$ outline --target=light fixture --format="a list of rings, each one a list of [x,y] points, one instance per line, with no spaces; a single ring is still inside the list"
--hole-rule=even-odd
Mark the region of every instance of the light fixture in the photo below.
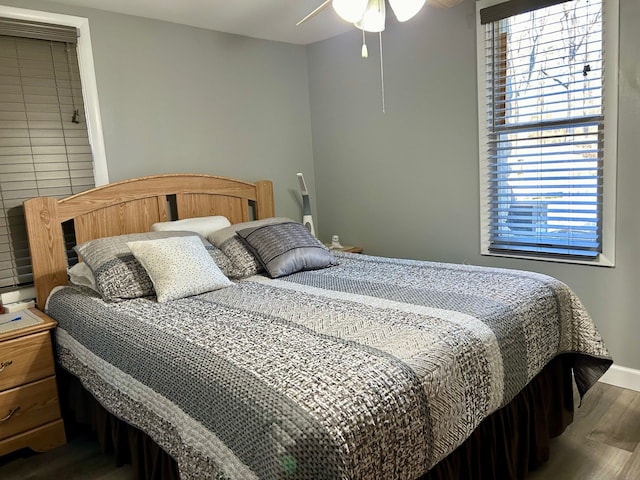
[[[366,7],[359,20],[354,23],[355,26],[360,29],[369,32],[382,32],[385,28],[386,9],[385,4],[385,0],[369,0]]]
[[[324,10],[331,4],[335,12],[344,20],[353,24],[362,31],[363,39],[361,54],[363,58],[368,58],[368,49],[366,43],[365,32],[375,32],[379,34],[380,61],[380,75],[382,99],[382,111],[385,112],[384,86],[384,71],[382,46],[382,33],[385,29],[386,17],[386,0],[324,0],[321,4],[296,24],[299,26],[317,15]],[[388,0],[391,8],[399,22],[406,22],[415,16],[424,6],[427,0]],[[464,0],[428,0],[430,4],[441,7],[453,7]]]
[[[385,0],[332,0],[332,5],[337,14],[347,22],[354,23],[356,27],[369,32],[379,32],[384,30],[386,13]],[[427,0],[389,0],[391,8],[399,21],[404,22],[414,17],[422,8]]]
[[[320,5],[295,24],[299,26],[316,16],[327,8],[332,5],[336,13],[344,20],[350,23],[354,23],[361,22],[367,11],[373,9],[380,10],[380,4],[384,4],[384,0],[324,0]],[[414,17],[422,8],[426,2],[433,6],[444,8],[450,8],[462,2],[464,0],[388,0],[393,11],[399,21],[404,22]]]
[[[362,18],[364,10],[367,8],[368,0],[333,0],[332,5],[335,11],[341,18],[350,23],[354,23]]]
[[[414,17],[422,8],[427,0],[389,0],[392,9],[396,17],[400,22],[404,22]]]
[[[309,193],[302,173],[297,173],[299,184],[300,193],[303,201],[303,213],[302,222],[303,224],[311,234],[315,236],[315,232],[309,198]]]

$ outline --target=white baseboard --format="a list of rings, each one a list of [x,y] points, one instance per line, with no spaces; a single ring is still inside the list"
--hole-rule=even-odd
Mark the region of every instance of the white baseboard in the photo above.
[[[599,380],[604,383],[640,392],[640,370],[633,369],[616,365],[614,364],[609,369]]]

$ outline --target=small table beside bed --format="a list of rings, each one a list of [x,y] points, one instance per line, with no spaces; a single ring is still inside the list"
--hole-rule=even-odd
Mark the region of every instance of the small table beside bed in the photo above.
[[[562,433],[573,419],[573,382],[582,397],[613,362],[587,312],[571,289],[554,278],[531,272],[331,252],[295,222],[275,216],[271,181],[248,182],[198,173],[143,177],[103,186],[63,199],[39,197],[24,202],[38,306],[59,323],[54,335],[62,411],[66,424],[89,423],[105,447],[114,450],[118,462],[131,462],[138,478],[187,479],[519,479],[549,458],[549,439]],[[178,222],[192,218],[199,225],[208,221],[201,216],[229,220],[210,232]]]

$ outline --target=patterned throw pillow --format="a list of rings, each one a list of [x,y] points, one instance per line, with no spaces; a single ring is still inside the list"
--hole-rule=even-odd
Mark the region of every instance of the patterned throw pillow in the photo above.
[[[153,295],[154,291],[153,283],[144,268],[130,250],[126,243],[131,241],[148,240],[185,236],[194,236],[194,232],[183,232],[167,231],[130,234],[90,240],[73,248],[93,272],[97,289],[105,301],[116,301]],[[203,238],[199,237],[204,246],[224,274],[231,271],[231,264],[228,258],[220,251]]]
[[[334,265],[334,258],[325,246],[316,239],[302,224],[295,222],[289,222],[273,225],[268,225],[240,230],[236,234],[255,255],[271,277],[275,278],[305,270],[310,270],[328,267]]]
[[[293,221],[285,217],[273,217],[265,219],[234,224],[226,228],[217,231],[207,237],[210,242],[224,253],[231,262],[230,272],[226,275],[233,279],[245,278],[263,271],[263,267],[259,261],[247,248],[244,243],[240,240],[236,234],[238,230],[266,225],[277,224]]]
[[[146,270],[153,283],[158,303],[165,302],[224,288],[233,284],[219,269],[199,238],[194,236],[127,242],[127,245]]]
[[[231,261],[227,255],[218,248],[209,243],[205,238],[199,237],[202,242],[205,246],[205,248],[213,259],[218,267],[222,272],[225,276],[229,277],[232,272],[233,274],[233,266]]]

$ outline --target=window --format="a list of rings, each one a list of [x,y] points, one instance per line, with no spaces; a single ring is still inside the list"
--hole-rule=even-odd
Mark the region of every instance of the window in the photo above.
[[[5,302],[33,296],[23,292],[7,295],[7,287],[10,291],[31,282],[30,262],[22,212],[22,200],[38,195],[65,196],[87,188],[107,181],[105,160],[87,19],[0,6],[0,87],[0,292]],[[83,41],[76,44],[78,33],[83,36]]]
[[[613,232],[615,209],[615,164],[617,85],[615,80],[617,59],[617,2],[598,0],[525,0],[517,2],[497,3],[479,2],[478,49],[482,230],[482,253],[608,265],[613,265]],[[605,11],[604,2],[612,9]]]

